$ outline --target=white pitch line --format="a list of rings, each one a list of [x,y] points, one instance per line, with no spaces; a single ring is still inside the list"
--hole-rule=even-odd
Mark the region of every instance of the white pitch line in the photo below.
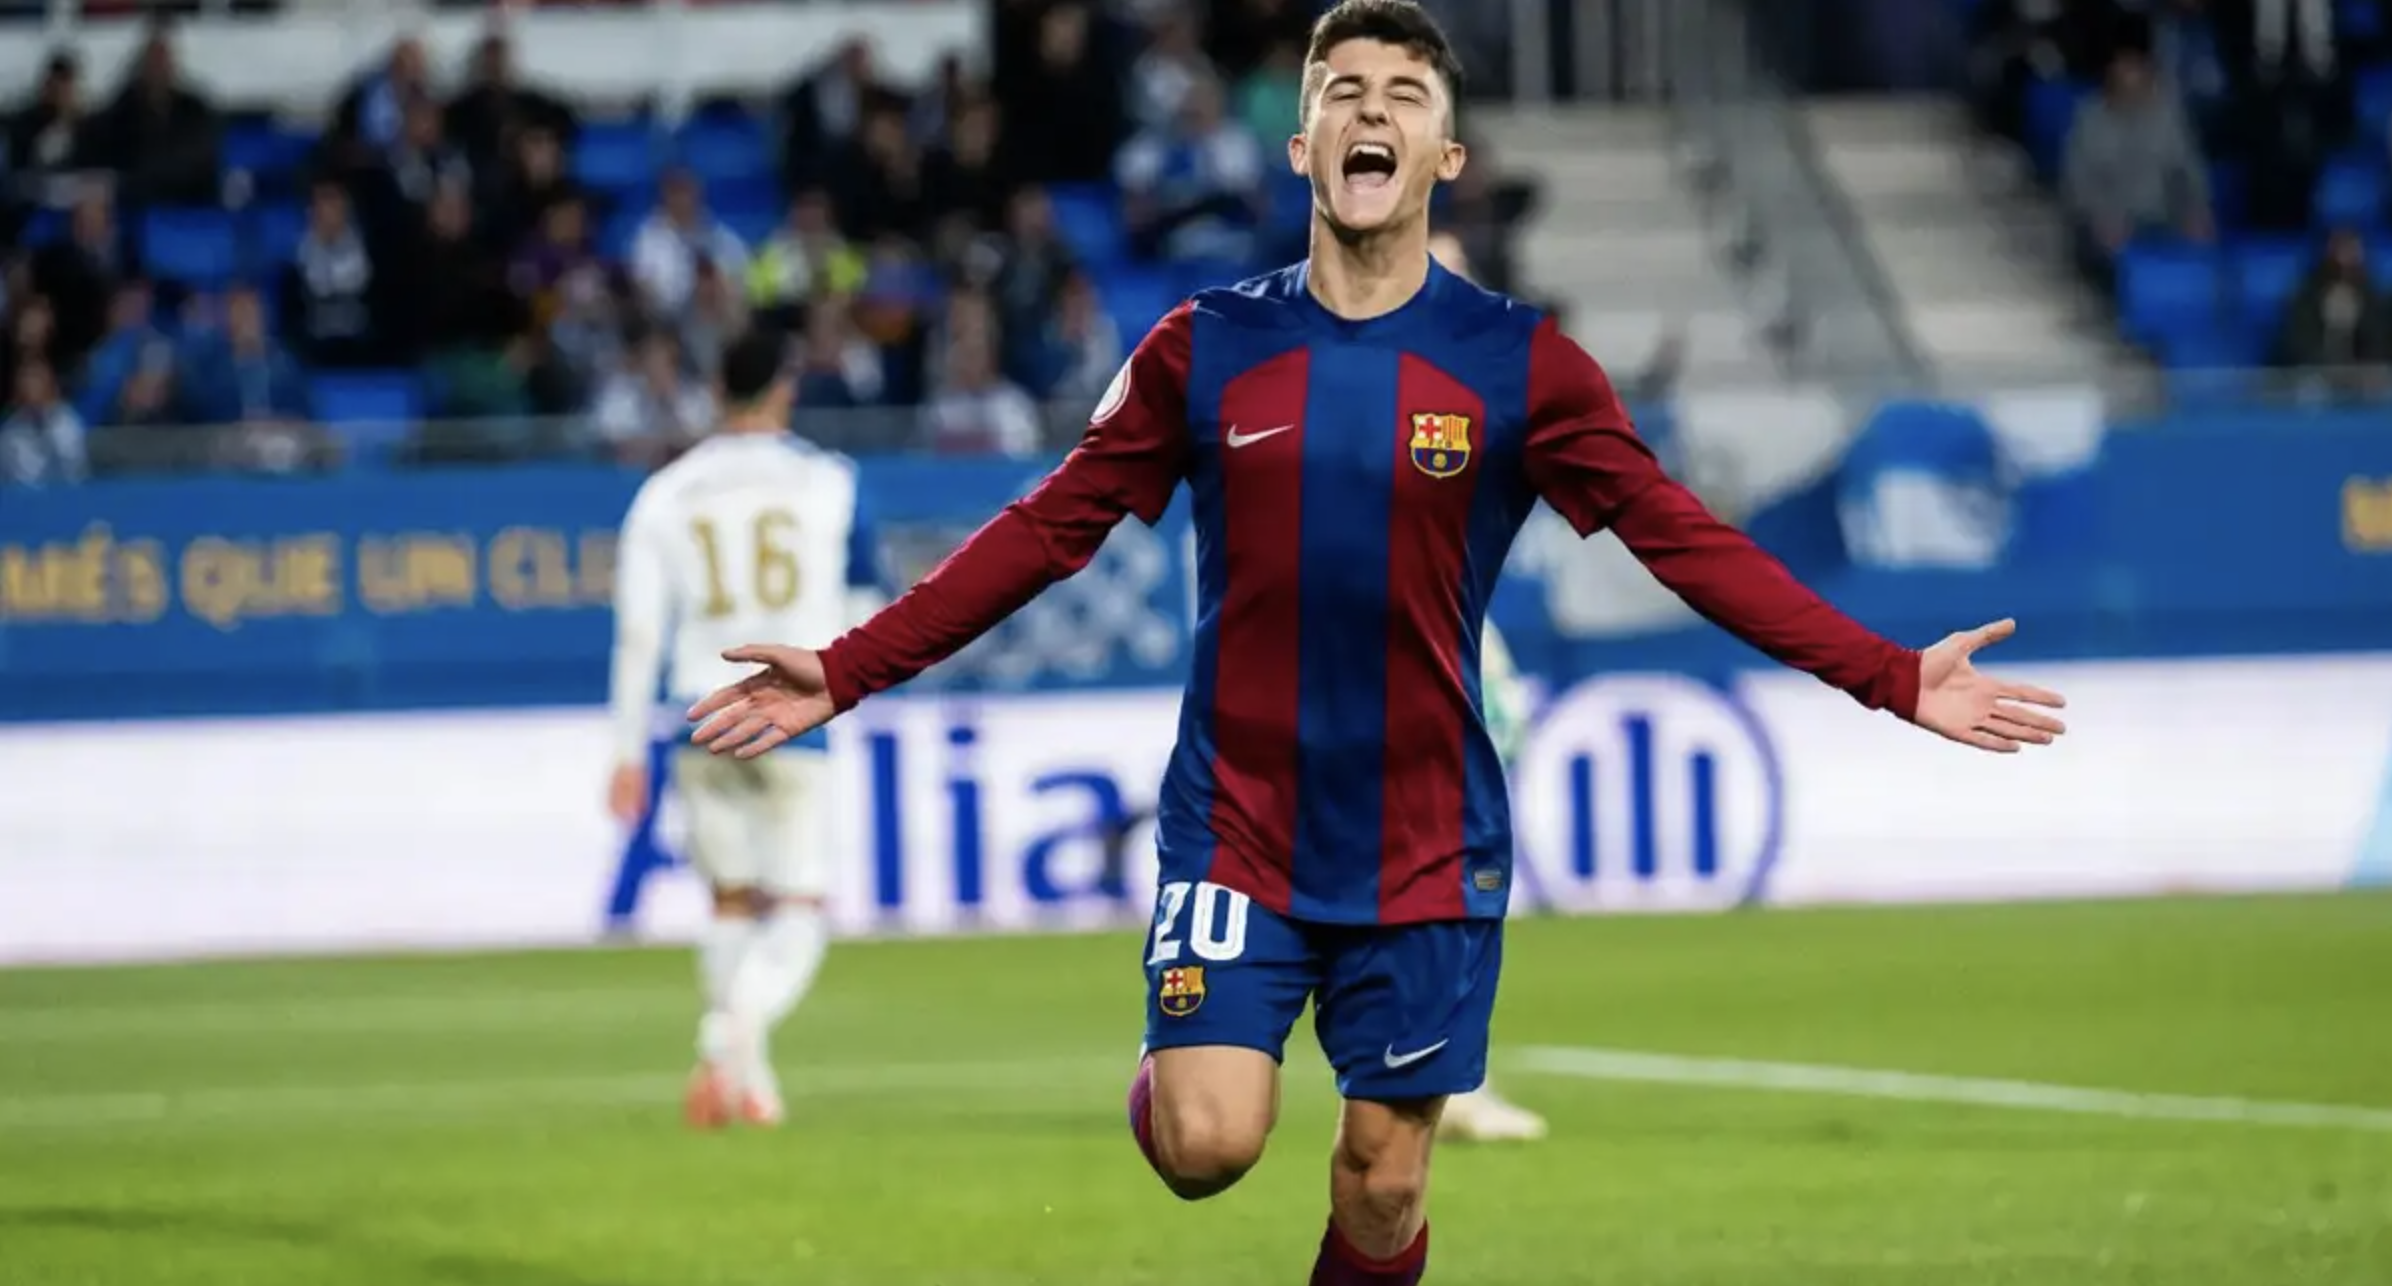
[[[0,1096],[0,1133],[98,1129],[139,1124],[374,1117],[414,1120],[541,1109],[563,1105],[602,1107],[648,1103],[677,1104],[684,1079],[671,1075],[625,1074],[389,1083],[257,1085],[170,1091],[131,1091]],[[1008,1061],[1004,1062],[821,1066],[788,1068],[783,1094],[793,1099],[939,1091],[982,1102],[1054,1088],[1080,1095],[1100,1073],[1125,1075],[1122,1057]]]
[[[1525,1070],[1589,1080],[1806,1093],[1888,1100],[1953,1104],[2138,1119],[2234,1123],[2392,1133],[2392,1109],[2097,1089],[2024,1081],[1958,1077],[1885,1070],[1692,1057],[1592,1048],[1535,1047],[1515,1052],[1511,1061]]]

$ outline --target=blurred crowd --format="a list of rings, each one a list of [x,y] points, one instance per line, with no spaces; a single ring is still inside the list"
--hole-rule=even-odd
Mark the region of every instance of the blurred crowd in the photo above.
[[[413,394],[368,402],[387,417],[421,421],[396,449],[399,460],[507,459],[572,454],[650,465],[705,433],[715,416],[706,374],[727,336],[754,325],[785,335],[803,410],[873,410],[808,424],[846,448],[1030,455],[1064,442],[1159,306],[1118,304],[1120,274],[1182,290],[1301,256],[1305,197],[1289,194],[1278,144],[1293,127],[1313,0],[1218,0],[1213,4],[999,0],[988,76],[950,55],[928,85],[891,85],[866,42],[850,42],[766,103],[702,102],[682,128],[764,140],[770,171],[731,189],[670,154],[638,182],[589,182],[596,133],[618,141],[641,123],[599,119],[516,76],[509,34],[494,26],[463,69],[438,68],[406,37],[356,75],[287,168],[228,156],[228,138],[245,127],[179,74],[174,28],[158,22],[120,85],[93,87],[66,53],[5,120],[6,223],[0,482],[37,485],[125,471],[330,468],[359,448],[328,426],[356,418],[354,390],[395,372]],[[1449,210],[1447,251],[1496,287],[1510,285],[1509,231],[1533,198],[1526,185],[1481,174]],[[165,239],[180,218],[245,208],[242,270],[210,273]],[[1056,216],[1059,200],[1118,222],[1116,244],[1094,248]]]
[[[2358,391],[2392,388],[2392,300],[2368,244],[2392,225],[2392,7],[2375,0],[1983,0],[1976,11],[1969,92],[1980,123],[2039,152],[2070,220],[2084,270],[2104,290],[2165,280],[2183,266],[2193,306],[2130,297],[2128,331],[2174,365],[2210,367],[2264,362],[2285,369],[2333,368],[2335,381]],[[2221,267],[2231,286],[2223,321],[2197,292]]]

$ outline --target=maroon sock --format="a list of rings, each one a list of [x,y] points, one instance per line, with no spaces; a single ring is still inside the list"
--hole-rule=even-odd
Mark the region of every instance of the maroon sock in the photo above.
[[[1324,1237],[1310,1281],[1310,1286],[1416,1286],[1423,1278],[1429,1245],[1428,1229],[1425,1223],[1410,1246],[1388,1260],[1373,1259],[1355,1247],[1337,1227],[1333,1219]]]
[[[1153,1060],[1150,1056],[1142,1060],[1129,1091],[1128,1102],[1129,1121],[1137,1144],[1149,1165],[1160,1173],[1161,1168],[1155,1146],[1153,1124]]]

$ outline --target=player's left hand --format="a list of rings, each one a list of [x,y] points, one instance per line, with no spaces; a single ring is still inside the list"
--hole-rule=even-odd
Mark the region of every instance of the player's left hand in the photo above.
[[[610,816],[626,827],[636,826],[646,813],[648,794],[647,773],[643,765],[625,764],[616,767],[610,777],[607,795],[607,805]]]
[[[2062,695],[2036,686],[2004,681],[1979,672],[1972,663],[1973,653],[2016,632],[2016,621],[2005,619],[1968,631],[1952,634],[1922,653],[1919,696],[1914,722],[1953,741],[1996,753],[2015,753],[2027,744],[2046,745],[2065,732],[2065,724],[2043,711],[2065,707]]]
[[[741,759],[751,758],[825,724],[837,713],[819,652],[807,649],[772,645],[746,645],[725,651],[724,660],[763,666],[759,672],[715,691],[688,711],[688,718],[699,725],[692,734],[692,741],[716,755],[731,753]]]

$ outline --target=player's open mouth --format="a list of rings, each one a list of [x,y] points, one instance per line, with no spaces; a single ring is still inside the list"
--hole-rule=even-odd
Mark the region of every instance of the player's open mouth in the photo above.
[[[1363,142],[1350,147],[1342,160],[1341,177],[1351,191],[1377,191],[1391,184],[1398,170],[1395,151],[1385,143]]]

